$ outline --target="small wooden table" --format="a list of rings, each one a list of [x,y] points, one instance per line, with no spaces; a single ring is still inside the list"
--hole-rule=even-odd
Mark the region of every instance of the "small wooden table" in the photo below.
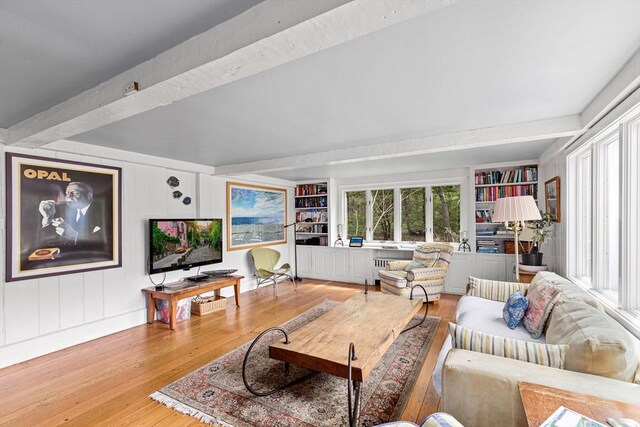
[[[520,269],[519,272],[519,282],[522,283],[531,283],[531,282],[533,278],[537,273],[536,272],[532,272],[526,271]]]
[[[156,290],[155,287],[151,287],[142,289],[146,296],[147,312],[147,320],[150,325],[155,321],[156,299],[165,300],[169,302],[169,309],[170,321],[169,326],[171,330],[175,330],[176,320],[177,304],[179,300],[207,292],[215,291],[227,287],[233,286],[236,305],[239,308],[240,281],[245,277],[241,275],[232,275],[212,278],[202,282],[175,282],[166,284],[162,290]]]
[[[640,406],[569,391],[527,382],[518,382],[519,391],[523,404],[529,427],[538,427],[561,406],[565,407],[606,425],[607,418],[629,418],[640,421]]]

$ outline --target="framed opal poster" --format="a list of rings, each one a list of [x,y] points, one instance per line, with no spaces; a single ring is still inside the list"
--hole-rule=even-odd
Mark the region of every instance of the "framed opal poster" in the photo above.
[[[6,239],[6,281],[12,281],[101,269],[121,267],[121,169],[116,167],[46,158],[7,152],[6,157],[7,230]]]

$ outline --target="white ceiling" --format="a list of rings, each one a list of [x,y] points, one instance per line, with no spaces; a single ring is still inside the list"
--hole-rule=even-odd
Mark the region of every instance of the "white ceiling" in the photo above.
[[[308,154],[418,137],[515,124],[580,114],[640,47],[640,1],[539,1],[462,1],[423,16],[177,102],[68,138],[75,141],[217,166]],[[258,1],[159,2],[153,13],[142,13],[151,3],[142,1],[126,1],[143,18],[126,19],[126,2],[85,2],[81,13],[73,11],[78,2],[50,1],[42,11],[29,2],[1,1],[2,25],[0,47],[1,124],[21,119],[94,85],[122,69],[147,59],[197,33],[220,21],[243,11]],[[553,142],[545,139],[535,143],[498,146],[489,150],[470,150],[337,165],[319,165],[315,168],[264,173],[286,179],[359,176],[379,173],[382,166],[403,171],[444,169],[492,161],[536,158]],[[121,51],[132,38],[140,43],[126,55],[129,62],[118,61]],[[26,19],[37,22],[34,37],[21,24]],[[35,83],[39,86],[21,96],[20,89]],[[22,60],[21,66],[8,65],[14,56]],[[57,36],[54,44],[47,37],[50,32]],[[208,11],[213,18],[197,20]],[[28,39],[19,43],[19,35]]]
[[[263,0],[89,0],[0,0],[0,128],[6,128],[28,118],[141,63],[245,11]]]

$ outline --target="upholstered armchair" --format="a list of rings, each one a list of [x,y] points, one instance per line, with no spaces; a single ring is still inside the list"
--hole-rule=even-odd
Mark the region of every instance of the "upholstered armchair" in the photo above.
[[[382,293],[389,293],[409,298],[413,286],[420,285],[426,289],[429,301],[434,302],[439,300],[454,248],[447,243],[424,243],[417,245],[411,261],[394,261],[388,262],[385,269],[379,271]],[[425,299],[422,290],[416,290],[413,297]]]

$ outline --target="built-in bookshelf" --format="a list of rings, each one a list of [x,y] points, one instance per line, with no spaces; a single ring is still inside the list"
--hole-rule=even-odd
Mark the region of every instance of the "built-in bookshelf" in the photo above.
[[[493,223],[491,219],[495,202],[498,198],[526,195],[532,195],[537,202],[538,188],[538,166],[534,164],[519,165],[481,169],[476,169],[474,177],[475,197],[475,231],[476,253],[505,253],[504,241],[513,240],[513,234],[505,229],[502,224]]]
[[[297,240],[296,244],[309,244],[323,246],[328,246],[329,226],[328,193],[328,182],[315,182],[311,183],[300,184],[296,186],[295,201],[295,216]]]

